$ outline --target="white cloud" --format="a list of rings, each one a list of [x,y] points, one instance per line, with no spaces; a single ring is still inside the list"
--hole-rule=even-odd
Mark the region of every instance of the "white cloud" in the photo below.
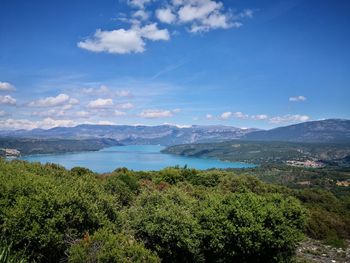
[[[89,118],[91,114],[89,113],[91,112],[85,111],[77,111],[75,114],[76,117],[81,118]]]
[[[170,37],[169,33],[167,29],[159,29],[158,30],[157,23],[154,23],[147,25],[138,29],[141,37],[154,41],[165,40],[165,41],[170,39]]]
[[[309,121],[310,119],[310,117],[306,115],[286,115],[282,116],[277,116],[269,119],[269,122],[273,124],[278,124],[291,123],[295,123]]]
[[[291,97],[290,96],[289,101],[293,102],[297,102],[306,101],[306,97],[299,95],[301,96],[297,96]]]
[[[128,110],[134,108],[134,105],[133,104],[128,102],[129,103],[125,103],[117,104],[116,107],[118,109]]]
[[[132,16],[135,18],[138,18],[142,20],[148,20],[149,16],[148,12],[144,11],[146,10],[139,9],[141,10],[136,10],[138,11],[134,12]]]
[[[141,8],[143,9],[145,5],[146,4],[151,2],[153,0],[128,0],[128,4],[135,7]]]
[[[104,99],[100,98],[89,102],[87,106],[89,108],[95,109],[100,108],[107,108],[114,105],[113,100],[111,99]]]
[[[249,116],[248,115],[241,112],[235,112],[231,115],[235,118],[242,119],[247,119]]]
[[[149,109],[142,111],[139,115],[139,117],[146,118],[159,118],[172,117],[173,115],[173,113],[171,111],[167,110]]]
[[[115,94],[117,97],[132,97],[132,93],[130,91],[124,90],[119,90],[121,91],[116,91]]]
[[[0,111],[0,117],[5,117],[10,116],[10,113],[4,111]]]
[[[164,8],[156,10],[156,16],[159,20],[160,21],[164,23],[170,24],[176,21],[176,16],[172,11],[170,8]]]
[[[189,31],[193,33],[209,31],[215,29],[227,29],[232,27],[237,28],[241,27],[243,24],[237,20],[252,16],[252,10],[247,10],[237,15],[234,15],[230,12],[225,12],[224,9],[223,3],[219,1],[207,0],[188,0],[186,1],[173,1],[173,5],[178,8],[178,18],[180,24],[190,24],[190,28]]]
[[[103,31],[99,29],[95,32],[94,37],[78,43],[78,47],[94,52],[105,52],[115,54],[127,54],[132,52],[137,53],[143,52],[145,44],[143,40],[139,35],[137,31],[130,29],[131,30],[120,29],[109,31]]]
[[[125,112],[117,110],[115,110],[114,113],[115,116],[124,116],[127,114]]]
[[[213,12],[218,10],[222,8],[222,3],[209,0],[205,1],[189,1],[189,3],[184,5],[180,8],[178,12],[180,21],[183,22],[190,22],[196,20],[200,20],[206,18]]]
[[[68,107],[69,108],[73,105],[75,105],[79,103],[78,99],[72,98],[66,94],[60,94],[55,97],[48,97],[34,101],[30,102],[28,105],[28,106],[33,107],[50,107],[61,106],[63,105]]]
[[[171,38],[167,29],[159,29],[156,23],[152,23],[141,27],[137,25],[132,26],[130,29],[118,29],[110,31],[103,31],[100,29],[97,30],[92,38],[87,39],[78,43],[78,47],[94,52],[105,52],[115,54],[119,54],[140,53],[145,51],[146,39],[153,41],[168,40]]]
[[[215,117],[211,114],[206,114],[205,118],[206,116],[206,119],[210,120],[214,118]]]
[[[36,124],[36,123],[26,119],[8,119],[6,120],[0,120],[0,129],[8,130],[27,129],[31,129],[38,128],[38,126]]]
[[[87,94],[102,95],[107,95],[111,97],[115,96],[118,97],[132,97],[132,95],[131,91],[125,90],[119,90],[115,91],[110,89],[109,87],[105,85],[101,85],[100,87],[96,88],[86,88],[82,89],[83,93]]]
[[[226,120],[230,118],[232,116],[232,112],[226,112],[222,113],[220,117],[222,120]]]
[[[173,109],[172,112],[175,113],[180,113],[181,111],[181,109],[179,108],[175,108],[177,109]]]
[[[249,118],[249,115],[245,114],[241,112],[225,112],[221,114],[220,119],[225,120],[226,120],[232,117],[235,118],[241,119],[245,119]]]
[[[0,129],[12,130],[21,129],[25,129],[30,130],[28,129],[42,128],[46,129],[61,126],[67,127],[71,127],[76,125],[78,124],[71,120],[57,120],[50,118],[45,118],[45,119],[38,121],[33,121],[25,119],[14,119],[0,120]]]
[[[15,86],[14,86],[11,84],[7,82],[0,82],[0,91],[14,91],[16,90]]]
[[[61,117],[65,115],[65,111],[60,109],[51,109],[49,110],[42,111],[36,112],[32,112],[31,114],[32,116],[47,117]]]
[[[251,119],[256,120],[264,120],[268,119],[268,116],[264,114],[258,114],[260,115],[255,115],[251,116]]]
[[[0,104],[9,105],[16,105],[16,99],[10,96],[10,95],[6,95],[4,96],[0,96]]]
[[[107,30],[97,29],[93,36],[77,43],[77,47],[94,52],[104,52],[114,54],[120,54],[141,53],[145,51],[146,44],[147,40],[156,41],[166,41],[170,39],[170,35],[167,28],[159,29],[157,24],[152,19],[153,10],[147,9],[146,5],[154,0],[127,0],[128,5],[133,7],[129,14],[121,13],[119,15],[118,20],[130,25],[130,28],[118,28],[114,30]],[[186,26],[189,32],[195,33],[200,32],[205,32],[216,29],[240,28],[243,25],[242,20],[253,16],[253,10],[247,9],[240,13],[234,13],[231,9],[225,10],[223,2],[215,0],[166,0],[161,2],[162,7],[156,7],[155,16],[157,20],[164,24],[168,24],[180,26]]]

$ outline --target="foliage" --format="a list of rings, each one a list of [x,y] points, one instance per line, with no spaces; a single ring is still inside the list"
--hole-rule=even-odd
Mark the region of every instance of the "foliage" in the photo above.
[[[148,263],[160,261],[156,254],[145,248],[143,244],[137,241],[131,236],[119,233],[117,234],[107,228],[101,228],[94,233],[91,237],[86,233],[83,239],[72,245],[69,251],[69,262],[75,263],[88,262],[102,262],[100,263],[109,262],[143,262]]]
[[[13,253],[11,245],[7,245],[1,242],[0,249],[0,263],[22,263],[26,262],[26,259],[20,255],[17,255]]]
[[[162,151],[166,153],[176,154],[186,156],[213,158],[220,159],[226,161],[244,162],[258,164],[282,164],[289,160],[322,160],[326,164],[332,166],[340,165],[344,167],[350,167],[349,159],[350,153],[350,144],[349,142],[341,144],[337,143],[308,143],[272,141],[255,141],[234,140],[230,141],[207,143],[185,144],[170,146]]]
[[[304,224],[304,212],[296,200],[291,197],[286,199],[278,194],[270,194],[263,196],[252,193],[234,193],[224,194],[220,192],[198,195],[192,191],[188,192],[188,186],[179,188],[173,187],[161,192],[148,190],[140,195],[128,214],[136,237],[140,238],[148,248],[154,250],[167,262],[193,262],[198,261],[221,262],[228,262],[238,260],[242,262],[258,261],[265,262],[279,261],[290,258],[301,236],[300,230]]]
[[[144,172],[134,172],[122,167],[109,174],[97,174],[85,168],[79,167],[67,170],[57,164],[48,164],[30,163],[22,161],[7,161],[0,159],[0,234],[6,242],[1,243],[1,252],[9,258],[17,257],[39,262],[56,262],[60,261],[83,262],[278,262],[290,262],[303,232],[311,237],[321,239],[332,245],[342,246],[343,239],[350,237],[350,199],[346,191],[339,195],[335,190],[321,190],[317,187],[289,187],[264,183],[259,179],[260,175],[293,173],[288,168],[275,166],[241,170],[213,170],[201,171],[187,168],[171,167],[158,171]],[[293,168],[293,172],[307,176],[315,176],[316,172]],[[12,244],[10,250],[7,244]]]

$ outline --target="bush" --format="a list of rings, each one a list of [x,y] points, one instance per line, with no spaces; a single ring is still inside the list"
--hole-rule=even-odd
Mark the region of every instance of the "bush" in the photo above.
[[[117,234],[106,228],[102,228],[95,232],[90,238],[87,233],[83,239],[72,246],[69,251],[69,262],[74,263],[97,262],[103,263],[114,262],[143,262],[147,263],[156,262],[160,262],[159,258],[152,252],[146,249],[142,243],[138,242],[132,237],[121,233]]]
[[[0,230],[1,236],[6,237],[7,241],[13,244],[13,249],[20,251],[26,251],[31,260],[50,262],[58,262],[64,255],[64,251],[68,248],[67,239],[74,238],[80,235],[86,231],[93,232],[102,226],[109,225],[119,228],[119,223],[118,208],[115,204],[113,197],[105,193],[94,177],[90,176],[79,177],[53,176],[40,176],[28,173],[24,170],[17,173],[4,175],[0,173]]]
[[[215,262],[273,262],[288,261],[293,255],[296,247],[302,236],[301,230],[305,221],[305,212],[295,198],[285,198],[278,194],[269,194],[262,196],[252,193],[225,194],[219,193],[208,193],[204,199],[197,199],[180,188],[174,187],[161,192],[153,191],[146,191],[140,195],[135,205],[127,214],[131,221],[131,225],[136,237],[143,241],[146,247],[156,251],[162,260],[166,262],[198,262],[202,261]]]

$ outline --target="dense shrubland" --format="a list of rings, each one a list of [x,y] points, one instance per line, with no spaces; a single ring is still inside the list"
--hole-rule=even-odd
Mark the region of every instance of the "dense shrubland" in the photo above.
[[[288,262],[292,260],[295,249],[305,233],[315,238],[330,239],[335,243],[349,237],[348,217],[350,206],[348,201],[336,197],[330,192],[310,189],[304,190],[294,190],[281,186],[263,183],[255,177],[243,175],[239,176],[233,171],[199,171],[191,169],[174,167],[155,172],[135,172],[122,168],[108,174],[96,174],[85,168],[76,167],[69,171],[55,164],[42,165],[20,161],[8,162],[0,159],[0,252],[5,251],[8,258],[40,262],[57,262],[61,261],[78,262],[275,262]]]

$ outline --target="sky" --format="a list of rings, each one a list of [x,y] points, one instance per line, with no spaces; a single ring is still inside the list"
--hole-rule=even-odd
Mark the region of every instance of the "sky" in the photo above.
[[[99,124],[159,125],[168,124],[183,126],[192,125],[228,125],[245,128],[250,127],[266,129],[312,120],[335,118],[350,119],[350,1],[344,0],[243,0],[239,1],[195,0],[60,0],[0,0],[0,129],[17,129],[50,128],[58,126],[73,126],[84,123]]]

